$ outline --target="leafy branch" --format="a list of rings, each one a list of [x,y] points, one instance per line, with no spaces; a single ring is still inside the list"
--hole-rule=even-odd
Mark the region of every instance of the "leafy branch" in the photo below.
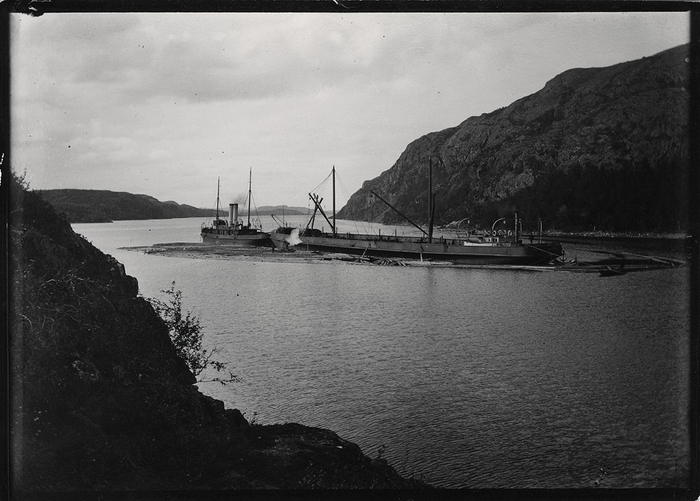
[[[168,327],[171,340],[178,354],[187,365],[199,383],[212,382],[218,382],[223,385],[240,380],[228,368],[226,363],[217,360],[213,357],[218,352],[217,347],[209,350],[203,347],[203,336],[199,319],[189,312],[182,313],[182,292],[175,289],[175,284],[173,280],[170,289],[160,291],[166,295],[166,301],[154,298],[148,298],[149,302],[160,317]],[[224,373],[223,377],[215,377],[211,379],[200,379],[200,376],[208,367],[219,373]]]

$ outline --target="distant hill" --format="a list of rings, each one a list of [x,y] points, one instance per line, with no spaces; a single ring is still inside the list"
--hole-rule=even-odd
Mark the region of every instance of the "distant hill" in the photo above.
[[[105,190],[59,189],[52,190],[35,190],[59,212],[64,213],[71,223],[84,223],[107,222],[122,220],[168,219],[175,218],[200,217],[214,217],[216,213],[215,209],[205,209],[170,201],[162,202],[153,197],[147,195]],[[273,214],[277,216],[288,215],[306,215],[308,210],[304,207],[279,206],[264,206],[252,211],[254,215],[268,216]],[[228,205],[220,208],[221,217],[228,217]],[[247,216],[246,208],[239,207],[239,217]]]
[[[527,228],[536,228],[537,217],[543,218],[545,227],[567,230],[652,231],[688,231],[688,208],[690,47],[683,45],[652,56],[603,68],[571,69],[553,78],[539,91],[496,111],[467,119],[458,126],[427,134],[409,144],[392,167],[377,177],[364,183],[337,215],[344,219],[369,220],[386,223],[401,222],[402,218],[370,193],[374,191],[416,222],[426,224],[428,217],[428,181],[429,161],[433,163],[433,190],[436,195],[435,222],[440,225],[469,218],[471,225],[490,228],[492,222],[518,210]]]
[[[37,190],[44,199],[48,202],[60,213],[64,213],[71,223],[81,223],[110,222],[116,220],[130,220],[163,219],[195,217],[210,217],[214,215],[214,209],[203,209],[170,201],[162,202],[148,195],[102,190],[56,189],[54,190]]]
[[[305,215],[308,213],[308,209],[304,207],[294,207],[277,205],[279,206],[263,206],[256,209],[258,210],[252,209],[251,214],[264,215],[286,216],[297,215]],[[247,215],[247,208],[244,208],[240,214]],[[227,212],[229,207],[224,207]]]
[[[415,491],[429,486],[417,480],[403,478],[383,459],[366,457],[360,448],[329,430],[292,423],[264,425],[248,421],[239,410],[200,392],[181,344],[176,347],[169,331],[179,329],[166,322],[140,293],[137,279],[126,274],[124,265],[80,237],[49,203],[13,176],[1,186],[11,202],[5,267],[13,298],[5,303],[6,321],[12,336],[12,357],[7,358],[6,372],[11,375],[13,398],[8,407],[13,423],[13,446],[23,454],[14,456],[12,489],[7,499],[54,499],[56,492],[77,494],[57,497],[85,499],[85,492],[105,493],[105,499],[124,497],[148,499],[172,497],[152,493],[189,491],[192,499],[222,499],[222,492],[302,492],[307,489],[363,492],[370,489]],[[173,309],[174,324],[187,326],[190,337],[200,330],[198,320],[171,298],[163,298]],[[212,353],[195,346],[187,355],[203,356]],[[134,194],[119,199],[131,201]],[[232,332],[245,326],[231,326]]]

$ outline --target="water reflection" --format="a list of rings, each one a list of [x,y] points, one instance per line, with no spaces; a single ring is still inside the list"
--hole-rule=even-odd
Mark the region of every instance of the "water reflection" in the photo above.
[[[152,296],[175,280],[187,307],[200,317],[210,346],[216,345],[244,382],[232,386],[205,385],[203,390],[265,423],[295,422],[332,429],[373,455],[384,445],[384,456],[403,474],[414,474],[442,487],[681,487],[688,474],[689,455],[687,419],[688,369],[688,277],[685,269],[630,274],[604,281],[593,275],[516,272],[502,270],[383,267],[337,264],[264,263],[166,258],[116,250],[117,246],[185,240],[192,236],[191,222],[175,221],[77,225],[96,244],[125,263],[128,273],[137,276],[143,295]]]

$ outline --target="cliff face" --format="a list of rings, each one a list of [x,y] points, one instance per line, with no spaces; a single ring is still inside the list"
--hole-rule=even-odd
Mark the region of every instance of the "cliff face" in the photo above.
[[[405,480],[384,462],[363,456],[359,448],[329,431],[295,425],[258,426],[249,424],[238,410],[224,408],[224,404],[200,393],[194,385],[195,378],[173,348],[167,328],[148,302],[139,296],[137,280],[125,274],[123,266],[74,233],[68,222],[37,194],[12,181],[10,252],[10,395],[12,484],[16,492],[39,491],[136,491],[197,489],[422,487],[421,483]]]
[[[428,215],[428,172],[431,159],[433,164],[433,190],[436,194],[436,223],[443,224],[466,218],[477,224],[489,226],[496,219],[518,210],[526,220],[535,221],[540,216],[549,227],[561,229],[637,230],[642,231],[685,229],[687,222],[686,177],[689,159],[688,118],[689,94],[689,46],[681,46],[650,57],[605,68],[573,69],[554,77],[538,92],[491,113],[467,119],[459,126],[428,134],[410,143],[391,169],[364,184],[339,213],[341,218],[397,223],[401,218],[369,194],[372,189],[413,220],[426,223]]]

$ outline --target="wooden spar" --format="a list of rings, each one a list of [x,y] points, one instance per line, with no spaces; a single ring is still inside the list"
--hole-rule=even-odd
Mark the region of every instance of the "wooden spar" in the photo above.
[[[333,224],[332,222],[333,233],[334,237],[336,234],[336,214],[335,195],[336,197],[335,188],[335,179],[336,171],[335,173],[335,168],[334,165],[332,170],[333,178],[333,206],[332,204],[333,211]]]
[[[433,229],[434,225],[435,207],[435,197],[433,192],[432,200],[430,221],[429,224],[430,225],[429,230],[430,235],[429,240],[429,242],[432,242]]]
[[[309,196],[312,201],[314,201],[315,205],[314,210],[307,226],[307,230],[309,228],[313,229],[315,221],[315,217],[319,207],[323,200],[321,197],[318,201],[318,205],[314,199],[314,196],[310,193],[309,192]]]
[[[432,203],[432,157],[429,157],[429,191],[428,196],[429,194],[428,203],[428,224],[429,222],[428,231],[428,243],[432,243],[432,228],[431,224],[432,218],[432,212],[433,208]]]
[[[248,205],[248,228],[250,228],[250,214],[251,204],[252,184],[252,168],[250,168],[249,177],[249,184]]]
[[[310,198],[314,202],[315,206],[315,212],[317,209],[323,216],[328,223],[328,224],[332,226],[333,231],[333,235],[335,236],[336,232],[334,224],[331,222],[325,213],[326,212],[322,209],[321,204],[322,199],[319,200],[318,197],[311,194],[309,194]]]
[[[425,235],[428,236],[428,233],[422,228],[403,214],[397,209],[375,192],[373,190],[369,190],[373,195],[377,197],[383,202],[400,215],[405,219],[411,224],[418,229]]]
[[[219,199],[220,181],[220,177],[217,177],[217,195],[216,208],[216,212],[215,227],[218,227],[219,211]]]

